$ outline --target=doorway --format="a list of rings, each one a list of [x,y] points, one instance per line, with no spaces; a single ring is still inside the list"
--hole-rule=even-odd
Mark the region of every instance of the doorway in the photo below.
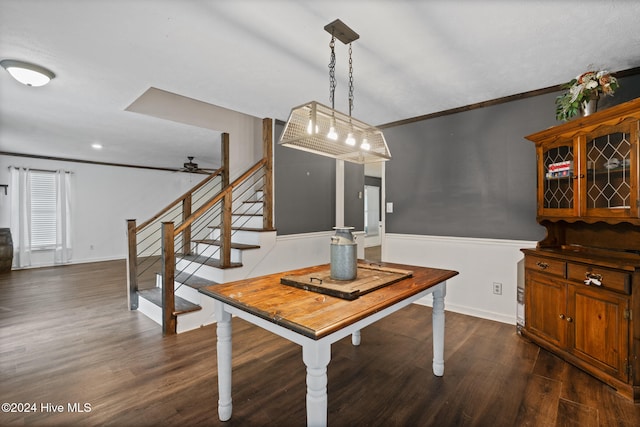
[[[364,172],[364,227],[365,235],[364,240],[365,258],[369,260],[378,262],[382,261],[382,249],[384,229],[383,223],[384,219],[382,208],[384,201],[384,187],[383,183],[384,167],[384,162],[365,163]]]
[[[364,222],[365,234],[365,247],[378,246],[381,244],[381,236],[380,229],[381,225],[380,218],[380,186],[365,185],[365,193],[364,210],[365,218]]]
[[[381,190],[379,186],[373,185],[365,185],[364,198],[364,220],[365,242],[365,257],[370,260],[381,261],[381,245],[382,241],[381,236],[381,207],[380,198]]]

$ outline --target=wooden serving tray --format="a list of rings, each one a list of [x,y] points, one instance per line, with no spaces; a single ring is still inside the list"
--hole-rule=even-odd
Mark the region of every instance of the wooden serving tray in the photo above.
[[[280,279],[281,284],[292,286],[306,290],[329,295],[349,300],[355,300],[361,295],[365,294],[412,276],[412,271],[396,269],[372,264],[366,264],[358,263],[357,268],[357,279],[344,281],[331,279],[330,274],[330,267],[310,274],[285,276]]]

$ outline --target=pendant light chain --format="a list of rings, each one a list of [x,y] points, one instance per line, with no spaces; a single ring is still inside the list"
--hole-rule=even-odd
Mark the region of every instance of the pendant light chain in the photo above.
[[[349,43],[349,52],[348,50],[349,56],[349,115],[350,117],[353,109],[354,93],[353,65],[352,62],[352,43]]]
[[[329,46],[331,50],[329,66],[330,88],[330,98],[331,108],[335,110],[335,93],[336,85],[335,70],[336,60],[334,46],[335,48],[335,38],[332,33],[332,38]]]

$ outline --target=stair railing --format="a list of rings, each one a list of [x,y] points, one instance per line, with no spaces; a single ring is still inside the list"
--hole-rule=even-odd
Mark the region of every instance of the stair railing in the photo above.
[[[162,246],[161,223],[166,222],[181,223],[190,216],[193,209],[198,207],[220,191],[226,174],[225,165],[211,174],[144,223],[137,225],[135,219],[127,220],[128,254],[127,258],[128,284],[128,303],[130,310],[138,309],[138,301],[137,292],[140,287],[154,287],[156,278],[155,273],[160,270],[160,265],[162,258]],[[184,248],[190,247],[191,233],[188,229],[184,234]]]
[[[242,202],[249,201],[262,203],[262,230],[273,230],[273,128],[271,119],[263,119],[263,158],[233,182],[225,186],[229,181],[228,168],[228,134],[223,134],[223,157],[225,164],[214,174],[221,177],[219,190],[205,201],[201,201],[190,215],[184,215],[187,210],[183,208],[181,222],[176,226],[176,216],[172,217],[167,214],[173,210],[169,207],[163,210],[167,216],[159,214],[142,225],[148,226],[161,223],[159,230],[161,246],[160,256],[155,256],[155,262],[161,262],[162,282],[163,293],[162,298],[163,334],[176,334],[175,295],[175,279],[177,275],[188,276],[195,274],[200,267],[210,259],[219,259],[219,267],[224,268],[231,266],[231,242],[233,234],[245,225],[248,220],[242,211]],[[128,220],[129,237],[128,276],[130,308],[137,309],[137,279],[140,275],[137,264],[132,265],[131,260],[140,258],[134,250],[136,246],[135,220]],[[209,234],[211,227],[219,228],[220,250],[203,257],[195,256],[191,253],[193,239]],[[187,266],[176,272],[176,259]],[[189,199],[188,194],[193,196],[196,192],[189,192],[183,196],[185,201]],[[132,289],[131,283],[136,283],[136,288]],[[131,302],[134,298],[135,293],[135,308]],[[189,203],[189,208],[196,206]],[[182,248],[177,253],[175,248]],[[175,203],[183,199],[179,198]]]
[[[175,227],[175,236],[177,237],[191,226],[195,221],[214,208],[222,202],[222,219],[223,223],[231,224],[232,204],[227,202],[233,202],[233,190],[237,188],[241,188],[246,185],[249,180],[252,179],[251,185],[255,188],[256,184],[256,179],[261,182],[263,174],[259,174],[265,164],[265,159],[262,159],[253,166],[231,184],[225,188],[198,209],[189,217],[184,220],[181,225]],[[229,230],[223,231],[223,234],[232,229],[228,226]],[[228,267],[228,264],[224,264],[223,267]],[[243,194],[247,192],[246,187]],[[227,239],[222,238],[223,242]],[[262,188],[257,189],[262,191]]]
[[[162,268],[163,334],[170,334],[175,333],[176,324],[175,303],[175,293],[182,285],[175,286],[177,275],[181,277],[180,282],[184,282],[197,273],[199,269],[208,264],[211,260],[215,260],[215,266],[222,269],[232,267],[231,252],[232,235],[250,220],[250,215],[243,215],[241,202],[247,201],[264,203],[265,160],[262,159],[235,181],[203,205],[177,227],[171,222],[162,222],[163,247]],[[219,249],[206,255],[179,253],[174,250],[180,246],[184,238],[181,234],[193,227],[195,234],[202,235],[211,233],[211,229],[220,228]],[[210,231],[203,232],[204,228]]]

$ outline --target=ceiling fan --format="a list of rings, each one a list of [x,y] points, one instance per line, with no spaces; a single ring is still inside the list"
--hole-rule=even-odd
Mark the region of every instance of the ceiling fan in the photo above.
[[[199,169],[198,164],[193,162],[194,156],[187,156],[188,162],[187,162],[183,164],[183,168],[179,169],[180,172],[197,173],[205,174],[209,174],[213,172],[213,170],[200,168]]]

